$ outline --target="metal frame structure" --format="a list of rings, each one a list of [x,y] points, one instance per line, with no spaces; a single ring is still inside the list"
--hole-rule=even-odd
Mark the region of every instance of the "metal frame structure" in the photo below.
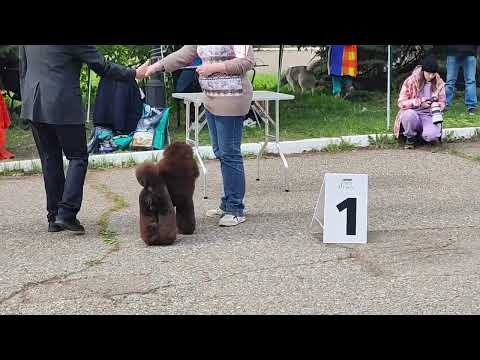
[[[260,163],[260,159],[270,142],[273,142],[282,162],[283,183],[285,191],[289,192],[288,183],[288,163],[280,146],[280,139],[279,124],[280,118],[279,101],[292,100],[295,98],[293,95],[267,91],[253,91],[253,108],[265,124],[265,138],[257,157],[257,174],[256,181],[260,180],[260,172],[259,167]],[[205,116],[205,110],[199,111],[200,107],[203,103],[203,93],[173,93],[172,97],[178,99],[183,100],[186,108],[186,122],[185,129],[186,143],[192,145],[195,154],[200,165],[203,176],[204,190],[204,199],[207,199],[207,169],[199,151],[200,142],[199,139],[199,133],[204,128],[207,123]],[[271,101],[275,101],[275,120],[270,116],[269,105]],[[195,111],[194,122],[190,125],[190,105],[193,103]],[[276,135],[270,135],[270,126],[273,126]]]

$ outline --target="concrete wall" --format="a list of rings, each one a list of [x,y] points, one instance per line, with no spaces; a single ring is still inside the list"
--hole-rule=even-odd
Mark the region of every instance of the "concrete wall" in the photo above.
[[[263,48],[254,50],[254,56],[257,64],[265,64],[269,66],[256,68],[257,73],[269,73],[276,74],[278,70],[278,64],[279,52],[277,48],[268,49]],[[315,49],[299,50],[298,52],[297,48],[285,48],[283,55],[282,71],[286,70],[288,67],[292,66],[307,65],[314,55],[315,53]]]

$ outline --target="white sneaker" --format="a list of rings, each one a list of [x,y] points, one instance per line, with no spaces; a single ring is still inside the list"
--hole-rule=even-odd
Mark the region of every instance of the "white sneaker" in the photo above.
[[[246,221],[246,217],[244,216],[237,216],[229,214],[225,214],[219,221],[219,226],[234,226],[242,223]]]
[[[210,210],[209,209],[206,213],[207,218],[208,217],[215,218],[221,218],[225,213],[222,209],[218,208]]]
[[[249,118],[245,120],[244,119],[243,126],[246,127],[252,127],[250,128],[256,127],[257,124],[256,121],[255,121],[250,118]]]

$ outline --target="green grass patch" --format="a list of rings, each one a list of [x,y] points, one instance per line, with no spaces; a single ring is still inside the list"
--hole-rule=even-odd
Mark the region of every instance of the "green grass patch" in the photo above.
[[[369,136],[369,146],[376,148],[382,149],[383,148],[389,148],[393,146],[398,146],[398,141],[395,137],[391,136],[388,135],[390,134],[376,134],[373,136]]]
[[[7,130],[7,149],[13,153],[14,153],[17,159],[25,159],[38,158],[38,154],[31,130],[28,129],[26,130],[20,127],[12,127]]]
[[[135,167],[137,164],[133,157],[129,157],[127,161],[122,161],[120,165],[115,165],[113,161],[105,160],[95,160],[95,161],[92,159],[89,161],[88,168],[94,170],[105,170],[113,168],[128,168]]]
[[[22,168],[17,167],[12,169],[1,169],[0,172],[0,176],[26,176],[33,175],[42,174],[42,170],[41,166],[32,161],[32,166],[30,170],[26,170]]]
[[[275,89],[276,92],[277,82],[277,75],[275,74],[271,74],[257,73],[254,79],[253,86],[255,90],[271,90]],[[252,78],[253,74],[250,74],[250,81]]]
[[[357,91],[354,100],[347,100],[331,96],[329,88],[318,90],[314,95],[308,94],[295,93],[295,100],[280,102],[280,140],[296,140],[325,137],[335,137],[351,135],[364,135],[392,133],[397,111],[396,100],[399,91],[392,92],[392,109],[390,125],[388,130],[386,124],[386,94],[379,92],[367,92]],[[463,101],[463,94],[459,91],[450,110],[444,114],[444,128],[480,127],[480,114],[471,115],[467,114]],[[18,159],[38,158],[31,131],[18,128],[9,129],[7,148],[17,155]],[[177,128],[176,111],[171,111],[169,129],[172,141],[185,141],[185,109],[182,102],[181,106],[181,126]],[[254,84],[255,90],[267,90],[276,91],[276,75],[270,74],[256,74]],[[264,141],[265,134],[264,125],[261,121],[262,127],[244,128],[243,143]],[[200,133],[200,145],[209,145],[210,141],[207,126]],[[379,147],[393,145],[386,137],[373,140],[372,146]],[[90,168],[108,168],[114,165],[104,164],[92,165]],[[270,115],[274,119],[275,105],[270,103]],[[290,93],[287,85],[282,85],[281,92]],[[134,166],[133,162],[129,161],[125,166]],[[270,126],[270,133],[275,134]]]
[[[108,245],[112,246],[114,251],[119,249],[118,233],[115,232],[108,229],[109,220],[112,214],[121,210],[129,206],[124,198],[117,194],[111,191],[106,185],[102,184],[98,184],[97,189],[112,202],[112,207],[108,210],[102,214],[97,222],[99,229],[98,235],[101,237],[102,241]]]
[[[327,145],[325,149],[323,151],[329,152],[333,152],[350,151],[356,148],[357,147],[353,144],[347,141],[342,140],[340,143],[334,143]]]
[[[397,111],[396,102],[392,101],[392,111],[389,129],[386,125],[386,94],[374,92],[357,92],[358,96],[356,102],[330,96],[328,88],[313,95],[296,93],[296,100],[280,102],[280,140],[297,140],[324,137],[334,137],[351,135],[392,134]],[[444,116],[444,128],[471,127],[480,127],[480,115],[467,115],[464,105],[460,101],[463,95],[459,94],[451,108]],[[262,122],[262,128],[245,128],[242,142],[258,142],[264,140],[264,128]],[[170,132],[173,141],[184,141],[184,127],[177,128],[171,121]],[[206,127],[200,134],[200,143],[205,146],[210,144],[208,132]],[[377,140],[374,145],[379,146],[394,145],[393,141],[386,138]],[[271,118],[274,118],[274,107],[270,104]],[[280,91],[289,93],[288,88],[284,85]],[[276,91],[276,86],[265,89]]]

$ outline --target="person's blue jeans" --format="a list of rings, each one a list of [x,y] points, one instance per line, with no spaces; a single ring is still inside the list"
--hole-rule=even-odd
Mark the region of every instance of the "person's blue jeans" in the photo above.
[[[224,191],[224,195],[221,200],[220,208],[227,214],[238,216],[244,216],[245,177],[243,158],[241,154],[241,146],[243,130],[243,123],[246,116],[218,116],[206,111],[206,115],[213,151],[216,157],[220,160]]]
[[[469,109],[476,108],[477,104],[476,81],[476,65],[477,61],[475,56],[447,56],[447,70],[446,93],[447,106],[451,105],[455,91],[455,86],[458,76],[459,68],[463,66],[465,85],[465,106]]]

